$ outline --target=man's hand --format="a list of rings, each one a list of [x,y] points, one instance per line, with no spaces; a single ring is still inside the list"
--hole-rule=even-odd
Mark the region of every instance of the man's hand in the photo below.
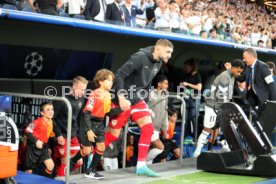
[[[95,142],[95,138],[97,137],[92,130],[90,130],[87,132],[88,140],[91,142]]]
[[[164,133],[163,137],[166,139],[169,139],[169,134],[168,133]]]
[[[120,108],[124,111],[129,110],[131,105],[130,101],[126,99],[125,98],[124,96],[120,96],[118,97],[119,99],[119,104]]]
[[[39,140],[37,140],[36,145],[37,148],[39,149],[43,148],[43,142]]]
[[[65,140],[64,140],[63,136],[58,136],[60,137],[57,137],[58,144],[60,145],[64,145],[65,144]]]

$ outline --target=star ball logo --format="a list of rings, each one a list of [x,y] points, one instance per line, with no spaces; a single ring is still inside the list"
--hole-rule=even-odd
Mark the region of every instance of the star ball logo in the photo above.
[[[29,76],[35,76],[42,70],[43,66],[43,56],[41,55],[37,52],[32,52],[32,53],[28,55],[25,59],[24,68],[26,72]]]

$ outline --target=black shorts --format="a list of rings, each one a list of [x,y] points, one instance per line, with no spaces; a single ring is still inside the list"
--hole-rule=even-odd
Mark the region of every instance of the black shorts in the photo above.
[[[169,152],[173,152],[175,149],[179,148],[176,144],[176,143],[171,140],[164,140],[164,146],[165,148],[164,149]]]
[[[91,121],[91,124],[92,130],[97,137],[96,136],[95,141],[96,143],[100,142],[104,142],[105,131],[104,122],[97,122]],[[92,145],[92,142],[89,141],[87,135],[87,129],[84,124],[81,124],[80,127],[80,131],[79,129],[80,134],[79,136],[79,140],[81,144],[88,147]]]
[[[31,169],[32,171],[36,165],[37,164],[41,163],[48,159],[51,159],[51,157],[48,151],[48,147],[46,146],[41,149],[35,148],[37,147],[33,144],[28,144],[26,145],[25,160],[25,169],[27,170]]]

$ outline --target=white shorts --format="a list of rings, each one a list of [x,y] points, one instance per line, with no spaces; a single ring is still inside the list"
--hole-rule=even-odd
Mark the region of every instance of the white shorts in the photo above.
[[[151,138],[151,142],[156,140],[159,139],[159,131],[154,130]]]
[[[118,159],[116,158],[106,158],[104,157],[103,169],[106,170],[104,171],[118,169]]]
[[[215,113],[214,109],[207,106],[205,106],[205,110],[204,121],[204,127],[209,128],[213,128],[215,126],[217,114]]]

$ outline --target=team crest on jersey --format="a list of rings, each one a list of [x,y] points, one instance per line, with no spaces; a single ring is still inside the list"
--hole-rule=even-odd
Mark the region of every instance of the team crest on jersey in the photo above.
[[[29,124],[28,127],[29,128],[32,130],[34,129],[34,123],[33,122]]]
[[[87,107],[88,108],[93,108],[94,103],[94,99],[90,99],[88,104]]]
[[[65,152],[63,148],[62,148],[60,149],[59,150],[60,154],[63,155],[64,155]]]
[[[111,122],[112,126],[115,126],[117,124],[117,120],[112,120]]]
[[[78,105],[79,108],[83,107],[82,106],[82,102],[79,102]]]

